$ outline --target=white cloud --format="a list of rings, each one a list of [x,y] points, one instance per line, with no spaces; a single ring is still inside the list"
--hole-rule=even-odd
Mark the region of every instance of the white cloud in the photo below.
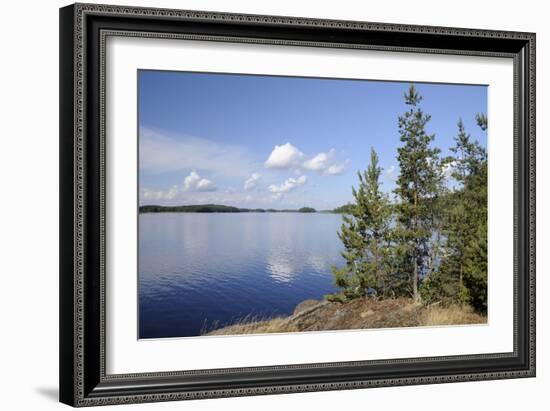
[[[212,181],[205,178],[201,178],[199,174],[193,171],[184,179],[183,191],[202,191],[200,192],[209,191],[215,191],[216,188]]]
[[[298,187],[303,185],[307,182],[307,178],[304,174],[296,179],[292,178],[289,178],[279,185],[269,185],[269,191],[274,194],[282,193],[286,193],[293,190]]]
[[[245,181],[244,186],[244,190],[248,191],[253,189],[256,188],[262,176],[258,173],[254,173]]]
[[[320,175],[326,175],[330,176],[339,175],[344,172],[349,160],[341,164],[335,163],[335,156],[336,152],[333,148],[326,152],[321,152],[317,154],[309,160],[303,161],[304,155],[298,148],[287,142],[285,145],[276,145],[264,164],[266,168],[279,169],[293,169],[296,175],[301,175],[303,170],[316,172]]]
[[[336,164],[334,160],[335,154],[335,149],[331,149],[325,153],[323,152],[319,153],[311,159],[304,162],[303,168],[307,170],[316,172],[321,175],[325,175],[332,176],[339,175],[343,173],[349,160],[341,164]]]
[[[341,175],[345,170],[346,164],[333,164],[326,169],[324,173],[326,175],[334,176],[337,175]]]
[[[332,164],[335,152],[332,148],[329,152],[325,153],[322,152],[318,154],[311,159],[304,162],[303,166],[306,170],[318,172],[321,172],[325,170]]]
[[[445,162],[442,166],[442,172],[445,178],[450,178],[452,174],[455,169],[459,164],[457,160],[453,160],[453,161],[446,163]]]
[[[172,172],[193,169],[216,175],[222,175],[226,177],[246,177],[259,165],[251,156],[247,149],[241,146],[219,143],[200,138],[187,136],[170,136],[145,128],[140,128],[139,135],[139,153],[140,169],[152,173]]]
[[[179,192],[179,187],[175,185],[174,185],[166,192],[165,197],[166,199],[170,200],[175,199]]]
[[[396,166],[392,165],[385,171],[387,177],[390,179],[393,179],[395,175],[395,167]]]
[[[288,142],[282,146],[276,145],[273,150],[264,164],[266,168],[283,169],[298,168],[301,164],[303,153],[294,146]]]
[[[265,183],[265,188],[244,191],[241,186],[234,190],[225,189],[219,185],[217,191],[183,191],[184,178],[178,186],[158,188],[154,186],[140,188],[140,205],[146,205],[151,204],[166,205],[220,204],[254,209],[255,208],[296,209],[303,206],[314,206],[318,204],[318,208],[329,209],[339,205],[341,201],[336,200],[337,204],[331,204],[322,208],[316,195],[306,188],[311,183],[307,177],[300,178],[294,175],[295,181],[285,182],[288,176],[276,182],[274,192],[268,188],[270,183]],[[262,181],[267,178],[262,172]]]
[[[210,180],[203,178],[197,183],[196,190],[199,191],[215,191],[216,189],[215,185]]]
[[[158,190],[158,191],[147,189],[143,189],[141,193],[142,200],[150,201],[167,201],[174,200],[178,195],[180,191],[178,186],[175,185],[166,190]]]
[[[193,189],[197,186],[198,181],[201,179],[199,175],[194,171],[193,171],[184,179],[184,183],[183,187],[184,191],[189,191]]]
[[[201,178],[194,170],[185,178],[182,186],[174,185],[165,190],[157,190],[149,188],[144,188],[140,189],[140,202],[151,204],[153,203],[164,204],[184,203],[187,198],[182,194],[187,192],[198,193],[203,193],[207,194],[217,190],[213,182],[205,178]]]

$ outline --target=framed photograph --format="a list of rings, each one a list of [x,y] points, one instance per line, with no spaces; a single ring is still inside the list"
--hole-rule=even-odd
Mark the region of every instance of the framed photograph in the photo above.
[[[535,376],[535,34],[529,33],[82,4],[60,9],[60,184],[61,188],[60,325],[60,400],[68,405],[82,406],[529,377]]]

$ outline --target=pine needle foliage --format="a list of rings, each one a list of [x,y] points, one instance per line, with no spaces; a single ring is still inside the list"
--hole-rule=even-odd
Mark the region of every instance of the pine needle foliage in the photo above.
[[[442,179],[441,165],[439,157],[440,149],[432,145],[435,135],[427,133],[426,127],[431,117],[422,110],[420,103],[422,99],[415,86],[411,85],[404,97],[409,109],[398,118],[399,133],[402,146],[398,148],[398,159],[400,170],[395,191],[399,201],[396,208],[397,214],[396,234],[399,239],[399,254],[403,257],[401,263],[401,271],[409,273],[410,280],[410,292],[415,302],[420,300],[419,288],[421,279],[428,274],[430,251],[429,247],[434,227],[433,211],[437,201]]]
[[[341,289],[340,293],[327,296],[331,301],[346,301],[367,296],[382,298],[411,297],[417,302],[468,305],[484,314],[487,309],[487,151],[466,130],[464,122],[459,118],[454,143],[448,156],[441,158],[441,150],[435,146],[435,135],[428,133],[427,129],[431,116],[423,111],[421,104],[422,97],[412,84],[404,95],[406,111],[398,117],[398,132],[402,145],[396,150],[399,170],[393,201],[381,188],[380,179],[382,172],[376,152],[371,148],[370,163],[365,171],[358,173],[358,186],[352,188],[354,201],[343,209],[343,221],[338,234],[343,246],[342,256],[345,263],[342,267],[332,267],[335,283]],[[477,114],[475,120],[482,131],[487,131],[488,123],[486,114]]]
[[[369,291],[378,295],[384,295],[389,292],[391,288],[388,281],[389,271],[388,261],[389,263],[390,222],[391,210],[388,196],[381,191],[380,184],[380,177],[382,170],[379,166],[377,153],[372,148],[370,158],[370,164],[365,172],[358,173],[359,185],[357,189],[351,188],[355,200],[354,207],[349,209],[349,214],[343,214],[343,222],[338,235],[344,246],[342,256],[345,261],[345,266],[341,268],[333,267],[333,271],[336,285],[342,289],[346,298],[353,298],[366,295]]]

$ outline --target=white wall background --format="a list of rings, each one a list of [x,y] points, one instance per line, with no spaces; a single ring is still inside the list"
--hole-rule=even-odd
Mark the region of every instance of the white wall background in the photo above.
[[[65,407],[57,402],[58,298],[58,7],[66,5],[64,1],[30,1],[2,4],[0,86],[0,285],[0,408],[7,410],[38,410],[61,409]],[[538,268],[538,378],[532,379],[482,382],[269,396],[125,406],[119,409],[146,409],[167,410],[176,408],[192,410],[257,410],[295,409],[305,407],[320,410],[331,410],[349,407],[368,407],[372,409],[444,410],[487,409],[511,410],[526,407],[535,410],[544,409],[548,400],[547,391],[550,387],[549,320],[550,301],[543,298],[550,286],[547,273],[550,268],[550,237],[546,232],[550,227],[548,212],[550,189],[545,179],[550,177],[550,162],[544,158],[550,151],[550,127],[543,114],[550,112],[549,82],[550,34],[544,2],[534,0],[514,1],[481,1],[463,0],[459,2],[390,0],[383,2],[356,2],[349,0],[311,2],[292,0],[262,2],[250,0],[178,0],[112,1],[116,4],[312,17],[527,31],[537,32],[538,197]]]

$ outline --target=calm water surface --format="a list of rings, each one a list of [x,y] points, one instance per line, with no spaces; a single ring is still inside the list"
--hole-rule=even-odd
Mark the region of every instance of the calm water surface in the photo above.
[[[217,328],[247,316],[268,317],[291,314],[296,305],[307,298],[320,299],[323,295],[335,291],[331,271],[331,264],[342,265],[341,244],[336,234],[341,222],[341,215],[316,213],[309,214],[291,213],[152,213],[139,215],[139,284],[140,338],[182,337],[201,335],[201,330]]]

